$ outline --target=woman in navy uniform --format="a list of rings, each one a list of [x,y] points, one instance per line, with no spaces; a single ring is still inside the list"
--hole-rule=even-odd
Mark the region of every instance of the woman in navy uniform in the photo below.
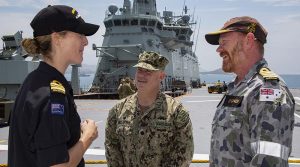
[[[15,104],[12,114],[11,112],[8,151],[8,165],[11,167],[31,167],[66,166],[84,166],[83,156],[85,152],[98,135],[97,127],[93,120],[85,120],[82,124],[76,109],[73,97],[72,89],[64,76],[65,72],[69,64],[81,64],[83,57],[83,51],[88,42],[86,37],[95,34],[100,26],[86,23],[81,17],[76,10],[70,7],[61,5],[54,5],[42,9],[34,18],[31,23],[34,39],[24,39],[21,44],[29,54],[41,54],[43,58],[38,68],[28,75],[19,91]]]

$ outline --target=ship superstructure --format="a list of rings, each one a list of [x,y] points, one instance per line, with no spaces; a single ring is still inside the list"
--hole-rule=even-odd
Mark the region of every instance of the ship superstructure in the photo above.
[[[181,80],[185,81],[187,85],[196,85],[200,84],[200,79],[198,63],[198,59],[192,49],[194,44],[191,38],[193,33],[192,28],[193,23],[189,22],[191,17],[187,14],[187,9],[185,6],[184,14],[180,16],[174,16],[172,11],[163,11],[162,17],[157,11],[156,4],[156,0],[134,0],[132,5],[130,0],[124,0],[123,7],[119,8],[114,5],[109,5],[104,22],[106,30],[104,35],[102,46],[93,45],[93,49],[96,50],[96,54],[99,58],[95,75],[92,86],[91,91],[96,92],[116,92],[120,79],[128,76],[134,79],[135,70],[132,66],[137,63],[139,54],[144,51],[155,51],[166,57],[170,61],[166,68],[166,77],[162,84],[162,90],[171,90],[173,81],[176,80]]]

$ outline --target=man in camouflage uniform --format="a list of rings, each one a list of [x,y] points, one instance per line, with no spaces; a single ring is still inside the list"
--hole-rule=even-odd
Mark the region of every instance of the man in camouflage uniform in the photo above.
[[[191,162],[194,150],[191,121],[188,113],[181,103],[169,96],[164,94],[159,91],[160,83],[165,77],[164,69],[168,62],[166,58],[154,52],[145,52],[140,54],[138,64],[133,67],[137,67],[135,78],[138,92],[122,100],[113,107],[110,111],[107,119],[105,144],[106,156],[108,162],[108,166],[117,167],[187,167]]]
[[[128,78],[124,79],[122,79],[118,88],[118,90],[119,98],[122,99],[130,95],[135,93],[135,92],[132,88],[130,84],[130,79]]]
[[[253,18],[244,16],[233,18],[227,22],[219,31],[211,33],[205,35],[207,42],[213,45],[219,45],[217,51],[223,59],[223,63],[222,67],[225,72],[232,72],[237,75],[234,81],[229,83],[227,92],[218,105],[217,110],[213,119],[212,130],[210,156],[210,167],[249,167],[284,167],[288,166],[288,158],[292,150],[292,136],[294,125],[294,115],[295,103],[292,95],[283,80],[273,72],[269,70],[266,60],[263,58],[264,50],[264,45],[266,42],[267,32],[259,22]]]

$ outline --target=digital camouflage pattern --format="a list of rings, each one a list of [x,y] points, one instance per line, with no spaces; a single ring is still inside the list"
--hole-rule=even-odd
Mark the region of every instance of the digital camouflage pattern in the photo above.
[[[277,80],[271,79],[266,79],[257,72],[263,67],[267,67],[267,62],[263,59],[254,65],[254,66],[245,77],[243,81],[235,86],[233,82],[228,85],[228,91],[218,105],[217,110],[213,119],[212,128],[210,159],[210,167],[250,167],[284,167],[288,166],[288,158],[292,149],[292,136],[294,124],[294,117],[295,103],[292,95],[281,78]],[[268,100],[268,96],[263,101],[260,89],[265,90],[279,90],[283,93],[274,100]],[[269,94],[273,92],[263,92]]]
[[[113,107],[109,112],[105,133],[105,146],[107,162],[109,167],[187,167],[191,162],[193,155],[194,148],[191,121],[188,112],[184,109],[182,105],[171,97],[162,93],[159,93],[158,97],[153,105],[141,112],[140,108],[137,105],[137,94],[134,94],[122,100]]]
[[[134,91],[131,86],[129,80],[127,83],[124,79],[123,82],[121,79],[121,82],[119,86],[117,92],[118,90],[119,98],[122,99],[126,97],[135,93],[135,89]]]
[[[153,71],[164,70],[169,61],[164,57],[155,52],[149,51],[145,51],[139,55],[139,59],[138,64],[132,67],[138,67]]]

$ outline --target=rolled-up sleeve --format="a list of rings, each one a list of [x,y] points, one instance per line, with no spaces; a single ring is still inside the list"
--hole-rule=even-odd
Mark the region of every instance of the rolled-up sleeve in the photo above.
[[[264,166],[283,167],[288,166],[288,158],[291,152],[292,146],[292,138],[294,123],[294,112],[295,106],[293,98],[287,89],[282,88],[282,93],[280,97],[274,100],[260,100],[260,92],[258,87],[249,98],[248,100],[249,104],[248,103],[250,114],[249,120],[250,124],[250,134],[251,138],[250,140],[252,155],[253,158],[251,162],[251,166],[256,167],[260,166]]]
[[[116,134],[117,120],[116,114],[117,110],[117,106],[114,106],[109,112],[109,113],[106,124],[105,133],[105,146],[106,154],[107,164],[109,167],[124,166],[123,156],[121,152],[121,148],[117,133]]]

